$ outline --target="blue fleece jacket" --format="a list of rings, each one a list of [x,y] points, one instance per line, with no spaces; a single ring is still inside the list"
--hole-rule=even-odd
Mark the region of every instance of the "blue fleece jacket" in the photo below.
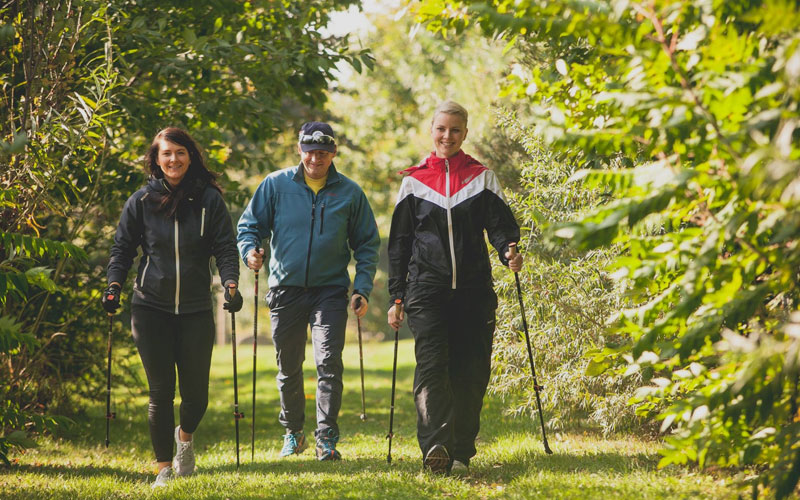
[[[302,164],[271,173],[262,181],[238,222],[238,246],[240,254],[245,263],[248,252],[264,239],[270,237],[269,286],[292,286],[307,287],[337,285],[350,288],[350,277],[347,268],[352,254],[356,261],[355,292],[369,299],[377,266],[380,239],[375,218],[363,190],[353,181],[336,171],[334,165],[330,166],[326,184],[316,195],[304,181]]]

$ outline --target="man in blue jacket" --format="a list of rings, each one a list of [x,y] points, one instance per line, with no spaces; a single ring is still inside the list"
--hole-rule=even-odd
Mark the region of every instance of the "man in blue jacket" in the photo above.
[[[333,164],[337,149],[332,128],[327,123],[309,122],[302,126],[299,136],[298,150],[301,160],[299,165],[271,173],[260,184],[238,223],[238,249],[249,269],[258,270],[262,265],[264,252],[258,243],[269,236],[270,244],[268,305],[270,309],[272,332],[279,372],[277,378],[281,407],[279,420],[286,430],[281,457],[299,454],[308,447],[303,429],[305,415],[305,400],[302,367],[309,324],[317,369],[316,413],[317,423],[315,434],[317,460],[338,460],[342,457],[336,447],[339,437],[337,418],[341,406],[343,366],[342,351],[344,345],[350,277],[347,268],[352,254],[356,261],[356,272],[350,306],[358,317],[365,315],[378,261],[379,234],[372,210],[362,189],[353,181],[338,172]]]

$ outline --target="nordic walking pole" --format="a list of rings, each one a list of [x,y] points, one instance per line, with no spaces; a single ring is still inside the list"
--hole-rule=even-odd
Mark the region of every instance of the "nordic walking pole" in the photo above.
[[[553,453],[549,446],[546,434],[541,402],[540,399],[540,390],[544,388],[538,384],[536,375],[534,362],[524,307],[520,282],[518,272],[514,272],[517,292],[522,318],[528,354],[532,375],[536,397],[539,416],[542,432],[544,449],[547,454]],[[517,252],[516,243],[513,242],[508,244],[512,259]]]
[[[231,310],[231,324],[232,338],[233,360],[233,373],[234,395],[234,413],[235,423],[236,445],[236,460],[237,470],[240,464],[239,447],[239,420],[244,418],[244,413],[239,412],[238,403],[238,384],[237,371],[236,332],[235,313]]]
[[[397,361],[398,349],[399,331],[398,327],[395,331],[394,354],[391,399],[390,414],[389,431],[387,438],[389,441],[387,459],[387,464],[391,465],[392,458],[391,455],[391,450],[393,434],[393,419],[395,404],[395,393],[396,381]],[[403,310],[403,307],[401,299],[395,299],[395,317],[399,320]]]
[[[251,462],[255,461],[254,460],[255,422],[256,402],[256,395],[257,341],[258,309],[259,295],[258,289],[259,287],[259,270],[255,270],[254,273],[255,282],[254,287],[254,308],[253,331],[253,362],[252,385],[252,409],[251,432]],[[259,253],[260,249],[256,245],[255,252]]]
[[[358,334],[359,354],[360,365],[361,385],[362,412],[360,417],[363,422],[367,420],[365,405],[365,397],[364,374],[363,356],[362,345],[362,337],[361,322],[360,317],[357,317]],[[358,297],[355,304],[357,309],[361,307],[361,297]]]
[[[111,374],[112,352],[112,339],[113,317],[113,313],[108,313],[109,325],[107,347],[107,379],[106,402],[106,422],[105,443],[105,447],[108,448],[110,441],[110,421],[116,417],[116,413],[111,411]],[[114,300],[110,296],[108,300]]]

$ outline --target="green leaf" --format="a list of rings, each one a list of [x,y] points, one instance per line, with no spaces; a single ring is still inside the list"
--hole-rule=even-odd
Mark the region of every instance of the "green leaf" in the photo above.
[[[4,437],[7,441],[9,443],[17,447],[25,449],[32,448],[36,446],[36,442],[29,438],[25,432],[19,430],[15,430],[10,433]]]

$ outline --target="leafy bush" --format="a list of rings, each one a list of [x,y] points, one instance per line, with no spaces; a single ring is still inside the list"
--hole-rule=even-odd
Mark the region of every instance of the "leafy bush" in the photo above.
[[[179,6],[150,0],[51,0],[23,0],[0,4],[0,215],[0,435],[0,451],[6,462],[12,446],[27,446],[19,431],[51,430],[57,421],[53,413],[79,413],[82,399],[100,400],[105,374],[104,354],[109,322],[99,303],[111,239],[123,203],[145,180],[139,160],[154,133],[164,125],[184,126],[206,147],[210,168],[222,172],[228,165],[263,170],[270,166],[263,144],[289,119],[297,120],[309,107],[322,105],[335,62],[343,61],[358,66],[371,63],[368,52],[352,52],[342,38],[321,36],[318,28],[326,24],[331,10],[348,7],[350,0],[310,2],[200,0]],[[222,177],[234,205],[246,199],[233,174]],[[130,343],[119,322],[114,322],[114,340]],[[130,376],[122,370],[115,370],[115,384]]]
[[[616,336],[606,334],[605,322],[609,312],[620,309],[624,302],[622,290],[603,270],[613,261],[617,248],[578,252],[563,244],[553,244],[543,238],[542,228],[559,221],[575,217],[598,203],[603,192],[565,183],[575,170],[570,164],[558,161],[553,153],[546,151],[533,129],[524,126],[514,114],[507,110],[498,112],[498,120],[509,138],[524,145],[529,159],[519,171],[521,189],[513,193],[509,200],[523,229],[520,247],[526,258],[520,277],[539,384],[543,385],[542,399],[549,426],[556,429],[574,426],[580,421],[599,426],[605,433],[628,428],[641,422],[626,405],[636,386],[634,380],[620,376],[593,378],[590,359],[585,355],[607,342],[617,342]],[[500,302],[493,362],[495,369],[490,389],[511,401],[510,411],[517,414],[529,414],[537,409],[514,278],[505,267],[497,266],[496,273]]]
[[[437,1],[421,2],[418,12],[438,30],[458,30],[474,19],[489,33],[549,46],[552,60],[511,73],[506,93],[524,101],[536,123],[537,133],[563,160],[587,168],[623,168],[576,175],[588,187],[604,187],[614,198],[578,221],[558,226],[549,234],[585,250],[620,244],[624,251],[614,264],[616,280],[631,287],[633,306],[616,315],[613,332],[625,341],[594,353],[595,370],[618,375],[642,373],[647,384],[632,401],[642,414],[657,414],[668,434],[661,464],[694,462],[702,466],[756,466],[751,479],[754,497],[761,492],[781,498],[791,495],[800,479],[800,424],[798,382],[800,371],[800,336],[798,332],[798,240],[800,93],[800,13],[792,3],[780,0],[717,2],[586,2],[528,0],[515,2],[450,2],[447,10]]]

